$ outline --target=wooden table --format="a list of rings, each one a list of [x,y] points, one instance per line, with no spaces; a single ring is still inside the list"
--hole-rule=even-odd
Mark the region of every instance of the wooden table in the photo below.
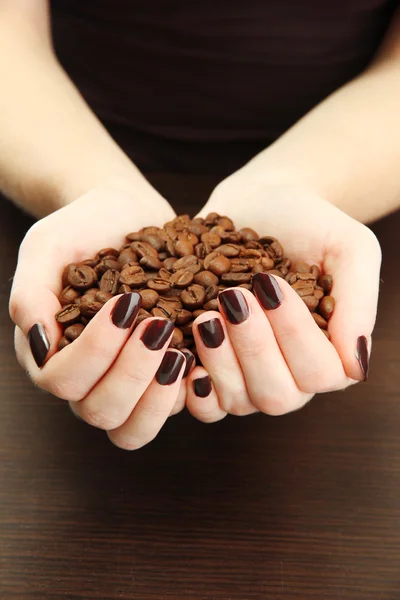
[[[128,453],[111,446],[105,434],[73,418],[65,403],[35,389],[15,362],[13,347],[13,327],[8,317],[7,301],[19,243],[30,221],[5,201],[0,201],[0,429],[1,436],[0,539],[0,596],[2,600],[115,599],[162,600],[250,600],[329,599],[392,600],[400,598],[400,348],[399,212],[373,226],[382,244],[384,256],[380,309],[375,334],[370,380],[347,391],[318,396],[301,412],[278,418],[256,415],[245,418],[229,417],[215,425],[203,425],[184,413],[170,419],[156,440],[139,452]],[[157,177],[154,181],[179,209],[190,212],[206,198],[214,181]]]

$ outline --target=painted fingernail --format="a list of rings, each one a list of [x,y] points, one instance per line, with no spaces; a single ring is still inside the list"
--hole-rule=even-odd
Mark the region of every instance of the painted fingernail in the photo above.
[[[193,380],[193,389],[196,396],[204,398],[208,396],[212,390],[212,386],[211,379],[207,374],[205,377],[199,378]]]
[[[198,327],[199,332],[203,342],[207,348],[216,348],[220,346],[224,340],[225,336],[223,328],[219,319],[215,318],[208,321],[200,323]]]
[[[156,379],[159,384],[164,385],[170,385],[174,383],[177,379],[180,372],[185,362],[185,357],[180,352],[169,350],[167,350],[163,358],[159,368],[156,374]]]
[[[281,305],[283,299],[283,295],[275,278],[266,273],[256,273],[253,277],[253,290],[258,300],[265,310],[273,310],[277,308]]]
[[[219,294],[219,298],[224,313],[231,324],[239,324],[248,319],[250,313],[247,301],[243,293],[237,290],[224,290]]]
[[[32,354],[37,365],[40,369],[44,363],[48,353],[50,347],[50,343],[44,327],[41,323],[37,323],[29,330],[28,335],[28,340]]]
[[[147,348],[151,350],[160,350],[165,344],[172,333],[174,328],[174,324],[170,321],[166,319],[157,319],[151,321],[147,326],[141,338],[142,341]]]
[[[188,350],[186,349],[182,349],[179,351],[183,353],[185,357],[186,363],[185,372],[184,370],[183,378],[186,378],[190,371],[193,364],[194,364],[195,359],[194,355]]]
[[[369,359],[367,338],[364,336],[359,336],[357,341],[356,352],[356,357],[358,361],[363,374],[364,380],[365,381],[367,380],[369,371]]]
[[[119,328],[125,329],[131,327],[136,317],[141,306],[141,296],[136,292],[123,294],[118,300],[114,307],[111,317],[114,324]]]

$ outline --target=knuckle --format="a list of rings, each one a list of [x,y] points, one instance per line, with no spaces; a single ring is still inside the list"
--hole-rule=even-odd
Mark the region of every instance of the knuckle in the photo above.
[[[234,341],[234,347],[237,353],[243,358],[252,358],[257,357],[265,351],[266,347],[265,340],[263,339],[251,339],[244,335]]]
[[[26,300],[26,289],[25,292],[22,288],[18,287],[14,288],[11,294],[9,304],[9,314],[12,321],[17,325],[21,322],[20,313],[21,315],[21,310]]]
[[[258,408],[261,412],[270,416],[282,416],[298,409],[303,405],[301,398],[301,393],[286,393],[282,392],[280,395],[274,394],[268,395],[264,393],[252,399],[254,406]]]
[[[107,431],[112,430],[120,426],[121,424],[117,417],[113,415],[109,414],[97,409],[90,409],[83,407],[80,413],[81,417],[90,425],[96,428]]]
[[[36,385],[53,395],[61,399],[73,402],[77,402],[83,399],[85,394],[81,386],[78,381],[64,380],[66,379],[53,377],[49,379],[39,373],[36,379]]]
[[[116,434],[108,432],[108,436],[113,445],[121,449],[129,451],[133,451],[139,449],[151,441],[154,438],[144,441],[134,437],[130,437],[128,438],[121,435]]]

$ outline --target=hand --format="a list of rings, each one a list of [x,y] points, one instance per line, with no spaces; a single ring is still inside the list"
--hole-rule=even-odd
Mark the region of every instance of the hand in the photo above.
[[[138,199],[131,192],[111,187],[89,191],[74,202],[36,223],[28,232],[21,245],[10,301],[10,314],[15,324],[15,346],[19,362],[38,386],[63,399],[68,400],[74,413],[92,425],[107,430],[110,439],[118,446],[129,449],[136,448],[150,441],[157,433],[170,413],[179,411],[185,404],[185,386],[181,384],[185,361],[183,354],[175,350],[166,351],[173,332],[173,325],[164,319],[149,319],[141,323],[132,331],[140,304],[140,295],[134,292],[110,299],[89,323],[79,338],[60,352],[55,352],[62,333],[53,315],[61,308],[58,298],[61,288],[61,274],[66,264],[94,256],[101,247],[121,247],[126,232],[152,224],[161,225],[175,216],[168,204],[154,191],[154,196]]]
[[[323,272],[331,274],[334,282],[332,291],[336,304],[328,327],[330,342],[319,329],[305,304],[284,279],[272,276],[257,276],[257,299],[244,288],[234,288],[219,295],[220,314],[207,312],[198,317],[193,328],[196,346],[204,368],[196,367],[188,379],[187,407],[193,415],[204,421],[215,421],[228,414],[245,415],[258,410],[273,415],[279,415],[298,409],[311,399],[315,393],[339,390],[366,378],[371,347],[371,337],[376,315],[381,257],[379,242],[370,230],[309,190],[292,187],[274,186],[232,177],[217,187],[199,217],[213,211],[232,218],[237,228],[251,227],[261,235],[272,235],[280,241],[287,256],[294,262],[303,261],[318,265]]]

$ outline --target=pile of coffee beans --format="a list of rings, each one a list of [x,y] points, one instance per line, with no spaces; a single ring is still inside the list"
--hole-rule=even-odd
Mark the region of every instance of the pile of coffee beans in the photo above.
[[[74,341],[104,304],[115,295],[135,291],[141,295],[143,302],[135,325],[152,316],[166,318],[176,324],[170,346],[180,349],[187,348],[196,354],[192,331],[192,325],[195,318],[207,310],[218,310],[217,296],[220,291],[233,286],[242,287],[252,291],[252,278],[255,273],[266,272],[285,279],[302,299],[309,309],[315,321],[328,338],[327,326],[334,307],[334,298],[330,295],[333,276],[321,273],[319,267],[301,262],[294,264],[284,256],[284,250],[278,240],[270,236],[259,236],[253,229],[245,228],[237,230],[229,217],[211,213],[207,217],[190,219],[189,215],[182,215],[167,223],[162,228],[150,226],[128,234],[122,248],[102,248],[95,257],[65,267],[62,277],[63,289],[59,297],[62,309],[55,315],[64,332],[59,344],[60,350]]]

